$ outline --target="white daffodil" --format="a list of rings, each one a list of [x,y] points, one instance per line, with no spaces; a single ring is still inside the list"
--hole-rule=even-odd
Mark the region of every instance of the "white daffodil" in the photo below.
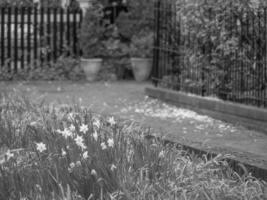
[[[74,139],[76,143],[76,144],[83,149],[86,149],[86,147],[84,143],[84,140],[82,136],[78,136]]]
[[[6,156],[6,158],[7,162],[10,158],[14,157],[14,153],[11,153],[9,149],[5,154]]]
[[[41,153],[46,150],[46,145],[45,144],[41,142],[42,143],[36,143],[36,146],[38,147],[36,147],[39,152]]]
[[[61,132],[62,136],[66,138],[73,136],[73,134],[69,129],[65,128],[64,131]]]
[[[88,156],[88,151],[85,151],[82,156],[84,158],[82,159],[86,159],[90,156]]]
[[[91,171],[91,175],[96,176],[97,176],[97,174],[96,170],[92,169]]]
[[[66,154],[66,152],[63,148],[62,150],[62,156],[65,156]]]
[[[103,143],[102,141],[101,146],[102,150],[108,149],[107,148],[107,147],[104,141]]]
[[[117,167],[113,164],[112,164],[110,169],[112,170],[110,171],[113,171],[117,169]]]
[[[98,139],[98,134],[95,129],[93,134],[94,135],[92,135],[95,141],[99,140]]]
[[[108,121],[112,127],[113,126],[116,124],[116,123],[113,116],[109,118]]]
[[[113,138],[109,138],[107,142],[109,147],[112,147],[110,148],[114,147],[114,142]]]
[[[70,164],[70,168],[74,168],[75,167],[75,163],[73,162],[71,163]]]
[[[74,125],[72,123],[71,126],[70,125],[69,129],[71,132],[75,132],[75,130],[76,130]]]
[[[74,119],[74,115],[75,117],[74,113],[69,113],[68,115],[68,119],[73,121]]]
[[[96,118],[93,123],[93,125],[97,127],[99,130],[101,123],[100,125],[100,120]]]
[[[68,168],[68,171],[71,172],[72,172],[74,167],[75,167],[75,163],[72,162],[72,164],[71,162]]]
[[[84,124],[83,123],[80,127],[80,131],[84,134],[86,134],[86,133],[88,130],[88,125]]]
[[[158,158],[163,158],[165,153],[163,152],[165,151],[161,151],[158,156],[160,157]]]

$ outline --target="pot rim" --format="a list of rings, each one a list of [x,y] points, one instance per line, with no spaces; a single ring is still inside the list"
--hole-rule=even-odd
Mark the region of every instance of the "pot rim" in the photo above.
[[[81,57],[80,60],[83,61],[91,61],[89,60],[94,61],[101,61],[104,59],[100,58],[85,58]]]

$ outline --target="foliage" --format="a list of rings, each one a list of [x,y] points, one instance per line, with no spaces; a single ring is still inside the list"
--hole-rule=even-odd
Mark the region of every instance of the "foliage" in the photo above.
[[[238,1],[232,0],[227,1],[221,0],[212,1],[198,0],[190,0],[188,1],[176,0],[176,6],[177,11],[175,15],[179,23],[173,23],[170,16],[166,15],[169,19],[167,25],[167,31],[172,33],[168,39],[168,43],[171,49],[175,50],[179,49],[180,53],[176,58],[177,62],[174,59],[174,63],[178,63],[181,55],[185,63],[173,67],[174,71],[178,67],[180,71],[180,82],[185,79],[193,84],[197,84],[207,88],[207,90],[217,90],[228,93],[235,93],[236,88],[240,87],[242,92],[246,92],[254,90],[260,90],[266,88],[265,82],[252,84],[255,79],[254,75],[257,74],[260,80],[266,80],[266,77],[258,73],[261,67],[258,63],[263,61],[266,53],[264,26],[264,11],[260,9],[266,5],[266,1],[259,0],[255,1],[249,0],[245,1],[239,0]],[[190,71],[195,70],[195,68],[202,69],[202,78],[194,79],[187,75],[182,77],[183,74],[190,74]],[[239,78],[234,80],[234,71]],[[245,88],[244,79],[248,83]],[[181,38],[177,37],[177,34],[181,34]],[[238,67],[238,66],[249,66],[244,68]],[[169,1],[170,4],[175,1]],[[179,45],[183,45],[182,49]]]
[[[31,0],[0,0],[0,6],[4,6],[2,7],[9,6],[13,6],[26,7],[33,6],[35,5],[33,1]],[[41,7],[61,7],[61,0],[40,0],[40,2],[39,2]]]
[[[146,31],[146,28],[139,33],[135,35],[132,37],[132,41],[130,47],[130,53],[131,57],[147,58],[151,58],[152,57],[153,43],[153,37],[154,35],[152,31]]]
[[[83,55],[83,57],[88,58],[98,57],[102,57],[104,52],[105,52],[105,47],[103,41],[104,41],[106,28],[105,25],[105,21],[102,21],[103,15],[103,5],[96,0],[90,1],[91,5],[87,9],[83,20],[80,32],[80,45],[82,49]]]
[[[0,80],[78,80],[85,79],[84,73],[80,66],[79,62],[76,58],[67,57],[61,56],[63,57],[58,58],[56,62],[44,63],[43,64],[39,61],[34,62],[28,65],[25,69],[21,69],[16,72],[11,71],[13,70],[9,70],[12,65],[15,65],[12,63],[8,63],[0,69]]]
[[[153,37],[153,2],[149,0],[141,1],[143,0],[138,0],[136,1],[129,1],[127,5],[128,12],[121,12],[116,22],[117,27],[120,34],[124,40],[129,41],[130,45],[130,49],[125,49],[131,56],[136,57],[152,57]]]
[[[149,32],[153,30],[153,1],[149,0],[138,0],[134,1],[127,1],[127,5],[128,12],[121,12],[118,17],[116,21],[116,24],[118,28],[120,34],[125,38],[131,40],[131,39],[134,35],[138,35],[139,33],[145,29],[149,31]]]
[[[110,200],[115,199],[138,199],[142,200],[163,199],[210,199],[249,200],[264,199],[266,195],[264,182],[260,181],[248,174],[241,177],[230,169],[225,160],[228,156],[219,155],[209,160],[204,155],[203,159],[188,155],[183,151],[171,145],[165,145],[159,140],[154,138],[148,139],[146,134],[151,134],[150,130],[130,121],[117,120],[110,116],[101,116],[88,110],[76,104],[72,106],[64,105],[45,105],[39,100],[30,100],[24,96],[14,93],[10,93],[1,97],[0,108],[1,113],[0,120],[0,199],[47,199],[66,200],[77,199],[81,200],[90,199]]]

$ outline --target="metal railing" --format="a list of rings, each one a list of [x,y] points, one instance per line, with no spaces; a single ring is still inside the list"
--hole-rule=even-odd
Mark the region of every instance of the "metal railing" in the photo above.
[[[177,6],[176,0],[165,0],[167,1],[156,0],[154,5],[155,11],[155,37],[153,66],[154,65],[152,77],[156,86],[162,87],[203,96],[211,96],[219,99],[261,107],[267,107],[267,8],[261,8],[253,11],[249,10],[236,10],[230,7],[227,11],[223,10],[219,14],[211,8],[206,8],[205,15],[202,19],[192,18],[188,15],[184,15],[181,7]]]
[[[43,64],[54,61],[64,53],[76,55],[80,55],[80,50],[78,40],[78,30],[81,25],[82,15],[82,10],[51,8],[23,7],[0,7],[0,68],[6,67],[8,71],[15,73],[20,70],[33,67],[34,63],[39,62],[39,64]]]

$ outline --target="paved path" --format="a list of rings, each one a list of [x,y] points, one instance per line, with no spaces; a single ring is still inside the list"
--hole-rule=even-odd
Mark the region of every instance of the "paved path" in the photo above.
[[[89,107],[95,112],[115,115],[121,118],[129,118],[154,128],[155,132],[159,133],[171,140],[176,141],[199,148],[210,149],[220,152],[232,154],[243,159],[249,159],[253,164],[267,168],[267,135],[238,126],[236,126],[213,119],[207,116],[199,115],[192,111],[186,109],[178,108],[150,98],[145,97],[144,88],[151,83],[122,82],[106,83],[101,82],[95,83],[52,82],[6,83],[0,82],[0,91],[10,91],[15,88],[17,90],[23,91],[34,97],[43,95],[47,102],[73,103],[73,101],[79,102],[84,106]]]

